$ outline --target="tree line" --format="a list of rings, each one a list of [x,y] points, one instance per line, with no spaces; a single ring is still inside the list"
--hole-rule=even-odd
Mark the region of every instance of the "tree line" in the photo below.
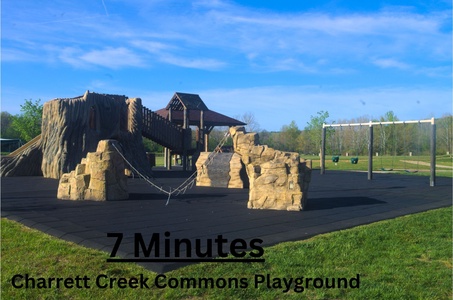
[[[293,119],[288,125],[283,125],[279,132],[271,132],[261,129],[253,113],[247,112],[240,116],[234,117],[247,124],[246,128],[247,132],[257,132],[260,137],[260,143],[279,150],[295,152],[308,155],[318,155],[321,147],[322,131],[322,123],[331,124],[328,111],[320,111],[311,117],[302,130]],[[395,124],[374,126],[374,151],[382,155],[409,155],[409,151],[414,155],[429,155],[430,147],[431,125],[427,123],[420,124]],[[20,138],[25,143],[41,133],[42,112],[43,106],[39,100],[29,99],[21,106],[21,113],[17,115],[12,115],[7,112],[1,112],[1,138]],[[348,152],[350,156],[366,155],[368,151],[369,131],[369,126],[326,127],[326,155],[344,155]],[[436,126],[436,144],[437,154],[453,153],[453,117],[450,113],[435,120]],[[212,151],[223,137],[225,132],[229,128],[215,128],[210,135],[208,148]],[[358,118],[348,119],[342,119],[332,122],[337,124],[366,123],[370,121],[369,117],[363,116]],[[375,122],[385,122],[400,121],[393,111],[389,111],[379,118],[371,120]],[[149,140],[144,139],[145,148],[151,152],[159,152],[163,150],[161,146]],[[225,145],[232,145],[231,140]]]
[[[266,145],[279,150],[295,152],[307,155],[316,155],[320,153],[322,138],[322,123],[333,124],[369,123],[370,118],[365,116],[351,119],[341,119],[334,122],[329,121],[329,112],[321,111],[312,117],[302,130],[293,119],[288,125],[283,125],[279,132],[271,132],[264,130],[258,130],[261,144]],[[373,129],[373,144],[374,152],[380,155],[387,155],[391,156],[406,155],[428,155],[430,151],[431,123],[421,123],[419,124],[403,124],[375,125]],[[368,154],[369,126],[344,126],[340,127],[326,127],[326,155],[346,155],[355,156]],[[435,120],[436,126],[436,154],[453,154],[453,117],[450,113]],[[379,118],[370,120],[374,122],[386,122],[401,121],[391,110]],[[214,149],[216,145],[223,135],[224,129],[216,129],[211,134],[210,149]],[[259,128],[258,124],[253,124],[253,128]],[[239,117],[242,121],[247,122],[243,118]]]

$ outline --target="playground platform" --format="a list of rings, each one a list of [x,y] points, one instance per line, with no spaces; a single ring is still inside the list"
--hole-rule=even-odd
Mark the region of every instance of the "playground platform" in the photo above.
[[[422,176],[387,174],[374,174],[373,181],[368,181],[366,173],[330,171],[323,175],[319,175],[319,170],[314,170],[310,186],[307,211],[296,212],[247,209],[248,190],[199,187],[195,186],[185,194],[171,199],[166,207],[167,196],[156,191],[141,179],[132,179],[128,180],[130,196],[129,200],[104,202],[82,201],[65,201],[56,199],[58,180],[39,177],[6,177],[1,179],[1,216],[11,219],[59,238],[110,253],[117,239],[107,237],[107,233],[123,233],[124,238],[117,254],[120,258],[133,258],[134,247],[133,242],[134,233],[140,233],[148,241],[153,233],[160,233],[163,240],[165,231],[171,233],[171,239],[186,238],[192,241],[199,239],[203,241],[216,238],[220,235],[229,240],[242,239],[249,241],[256,238],[262,239],[264,247],[282,242],[301,240],[320,234],[349,228],[382,220],[452,205],[452,178],[437,177],[436,187],[429,187],[429,177]],[[177,186],[191,173],[175,171],[155,171],[156,181],[165,187]],[[176,262],[140,263],[150,270],[160,273],[182,267],[188,263]]]

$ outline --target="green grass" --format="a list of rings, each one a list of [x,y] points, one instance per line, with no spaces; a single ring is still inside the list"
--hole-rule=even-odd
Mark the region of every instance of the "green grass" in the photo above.
[[[379,157],[373,157],[373,172],[377,172],[386,171],[398,174],[409,174],[425,176],[430,176],[430,166],[422,163],[429,164],[430,162],[430,156],[383,156]],[[368,169],[368,156],[359,156],[358,164],[351,164],[351,157],[341,156],[339,161],[336,165],[332,160],[332,155],[326,155],[325,162],[326,170],[341,170],[366,172]],[[449,155],[438,155],[436,158],[436,165],[453,166],[452,157]],[[453,169],[448,168],[436,167],[436,176],[445,177],[452,177],[453,173]],[[312,160],[313,168],[318,170],[320,167],[320,161],[318,156],[307,156],[301,155],[301,157]],[[403,162],[405,161],[411,161],[414,163]]]
[[[156,154],[156,166],[160,166],[160,167],[164,166],[164,158],[163,154],[159,153],[160,154]]]
[[[373,172],[389,171],[390,172],[400,174],[409,174],[425,176],[430,176],[430,167],[419,163],[415,163],[418,161],[426,163],[430,163],[430,156],[381,156],[379,157],[373,157]],[[368,169],[368,156],[359,156],[359,160],[358,164],[351,164],[350,159],[352,157],[341,156],[339,161],[336,165],[331,161],[332,155],[326,155],[326,170],[338,170],[359,171],[366,172]],[[451,155],[438,155],[436,158],[436,164],[439,165],[453,166],[453,160]],[[436,176],[445,177],[453,177],[453,169],[437,167],[436,170]],[[307,159],[311,159],[314,169],[320,169],[320,161],[318,156],[308,155],[301,154],[301,157]],[[164,166],[164,158],[162,153],[156,153],[156,166]],[[413,164],[403,162],[404,160],[416,162]]]
[[[248,288],[190,288],[160,289],[150,283],[150,289],[115,288],[101,289],[94,286],[94,279],[100,274],[116,277],[132,278],[142,274],[152,283],[157,274],[133,264],[106,263],[107,253],[89,249],[57,239],[9,220],[2,219],[2,258],[1,299],[191,299],[299,299],[303,297],[307,299],[452,299],[452,209],[449,207],[322,235],[303,241],[282,243],[265,249],[265,263],[203,263],[186,267],[166,274],[167,278],[245,278]],[[300,293],[296,292],[293,284],[288,292],[283,293],[283,288],[254,287],[253,280],[256,274],[269,275],[273,278],[292,278],[307,277],[334,278],[339,277],[350,278],[360,276],[360,288],[315,289],[311,286]],[[39,289],[14,289],[11,284],[11,278],[16,274],[26,274],[36,277],[65,277],[86,276],[91,279],[92,285],[90,289],[63,288]]]

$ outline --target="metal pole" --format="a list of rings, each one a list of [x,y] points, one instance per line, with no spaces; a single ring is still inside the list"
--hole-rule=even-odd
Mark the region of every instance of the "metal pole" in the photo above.
[[[430,165],[430,187],[434,187],[436,183],[436,132],[436,125],[433,117],[432,119],[431,126],[431,141],[430,150],[431,154]]]
[[[321,175],[325,174],[325,147],[326,133],[326,129],[323,123],[322,134],[322,140],[320,158],[320,166],[321,168],[320,173]]]
[[[418,120],[398,121],[392,121],[378,122],[358,123],[354,123],[334,124],[325,124],[322,126],[329,127],[340,127],[345,126],[343,127],[358,126],[362,126],[377,125],[381,125],[400,124],[408,124],[427,123],[432,123],[432,119],[428,119],[426,120]]]
[[[372,180],[373,176],[373,139],[374,141],[373,132],[373,126],[371,122],[370,121],[369,127],[369,131],[368,158],[368,180]]]

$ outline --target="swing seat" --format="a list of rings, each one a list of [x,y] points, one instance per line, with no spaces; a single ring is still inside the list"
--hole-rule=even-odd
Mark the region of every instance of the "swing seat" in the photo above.
[[[359,159],[358,157],[355,157],[351,158],[351,164],[357,164]]]
[[[332,156],[332,162],[336,163],[339,162],[339,156]]]

